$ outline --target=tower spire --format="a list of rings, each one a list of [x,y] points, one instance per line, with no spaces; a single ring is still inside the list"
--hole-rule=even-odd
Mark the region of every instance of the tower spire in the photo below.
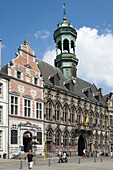
[[[63,4],[64,11],[64,15],[63,19],[65,22],[66,18],[66,14],[65,9],[65,4]]]

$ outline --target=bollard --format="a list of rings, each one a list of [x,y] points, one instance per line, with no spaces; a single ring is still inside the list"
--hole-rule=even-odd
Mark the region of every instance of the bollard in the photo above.
[[[96,163],[96,157],[94,157],[94,163]]]
[[[50,165],[50,158],[49,160],[49,167]]]
[[[80,158],[78,158],[78,164],[80,164]]]
[[[101,158],[101,163],[102,161],[102,156]]]
[[[20,162],[20,169],[22,169],[22,159]]]

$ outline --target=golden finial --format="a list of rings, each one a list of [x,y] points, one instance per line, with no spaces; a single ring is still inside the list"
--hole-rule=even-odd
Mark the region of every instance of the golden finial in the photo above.
[[[66,16],[65,15],[66,15],[65,8],[65,4],[63,4],[64,11],[64,15],[63,19],[65,21],[66,20]]]

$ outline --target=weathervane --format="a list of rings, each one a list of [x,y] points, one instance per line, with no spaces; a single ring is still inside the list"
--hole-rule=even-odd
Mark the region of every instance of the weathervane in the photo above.
[[[64,15],[63,19],[65,22],[66,18],[66,14],[65,9],[65,4],[63,4],[64,11]]]

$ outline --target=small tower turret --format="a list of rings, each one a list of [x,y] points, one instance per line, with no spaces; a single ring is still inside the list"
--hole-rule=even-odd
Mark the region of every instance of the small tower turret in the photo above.
[[[63,22],[57,24],[57,28],[54,33],[54,38],[56,45],[56,53],[55,66],[59,68],[67,79],[69,80],[73,80],[74,83],[76,83],[76,67],[78,63],[78,59],[76,58],[75,51],[75,44],[77,36],[77,32],[76,31],[73,27],[71,22],[68,23],[66,20],[65,11],[65,6],[63,6],[64,8],[64,13]]]

